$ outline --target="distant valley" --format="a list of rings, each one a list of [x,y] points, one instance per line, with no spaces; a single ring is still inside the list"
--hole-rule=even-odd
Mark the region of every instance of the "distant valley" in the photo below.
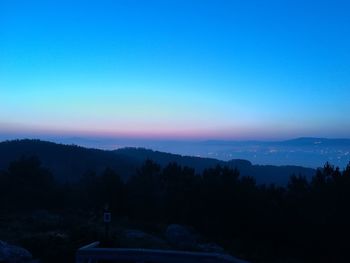
[[[282,141],[225,141],[219,140],[201,141],[159,140],[104,138],[88,138],[74,137],[60,138],[48,137],[47,140],[65,144],[76,144],[84,147],[111,150],[129,147],[140,147],[157,151],[183,155],[219,159],[217,160],[228,161],[234,159],[243,159],[248,160],[254,164],[267,165],[294,165],[315,168],[322,167],[327,161],[344,169],[350,160],[350,139],[301,138]]]
[[[213,158],[208,158],[185,156],[144,149],[145,148],[123,148],[115,150],[105,150],[91,149],[73,145],[66,145],[43,141],[35,140],[16,140],[12,141],[5,141],[0,143],[0,169],[4,169],[8,166],[10,162],[23,156],[35,155],[39,157],[45,167],[49,168],[58,180],[70,182],[78,180],[83,174],[90,172],[101,173],[106,167],[110,167],[120,174],[125,179],[137,173],[137,169],[141,166],[146,159],[150,159],[164,166],[171,162],[175,162],[183,166],[193,167],[197,173],[201,173],[205,169],[220,165],[238,169],[242,176],[253,176],[259,184],[268,184],[273,183],[281,185],[285,185],[288,181],[290,175],[295,174],[301,174],[309,178],[314,175],[316,170],[299,166],[285,165],[280,166],[268,165],[253,165],[250,161],[239,159],[234,159],[227,161],[220,160]]]

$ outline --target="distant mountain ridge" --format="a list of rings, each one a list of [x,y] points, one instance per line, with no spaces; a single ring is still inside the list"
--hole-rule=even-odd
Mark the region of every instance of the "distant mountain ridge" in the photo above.
[[[350,139],[346,138],[342,139],[333,139],[310,137],[302,137],[288,140],[272,141],[268,141],[248,140],[244,141],[232,140],[170,140],[152,139],[130,138],[112,138],[84,137],[47,137],[45,140],[67,145],[75,144],[80,146],[105,150],[113,150],[128,147],[139,147],[149,149],[156,151],[178,154],[186,156],[193,156],[216,159],[226,161],[237,159],[250,160],[253,164],[268,165],[291,165],[315,168],[322,167],[327,161],[343,169],[350,163]],[[7,136],[9,139],[14,137]]]
[[[219,165],[227,166],[231,168],[237,168],[242,176],[252,176],[256,179],[258,183],[267,183],[286,184],[290,175],[295,174],[301,174],[309,178],[313,176],[315,172],[315,170],[311,168],[307,168],[299,166],[287,165],[283,166],[263,165],[253,165],[250,161],[246,160],[236,159],[228,161],[223,161],[211,158],[193,157],[161,152],[140,148],[122,148],[114,151],[124,156],[135,158],[142,162],[147,159],[153,160],[164,166],[171,162],[176,162],[181,165],[195,168],[197,172],[202,172],[204,169],[213,167]]]
[[[150,159],[164,166],[172,162],[176,162],[183,166],[188,166],[194,168],[198,174],[205,169],[213,167],[217,165],[225,165],[233,168],[237,168],[243,176],[251,176],[255,178],[258,183],[265,183],[286,184],[291,174],[302,174],[309,178],[316,173],[314,169],[295,166],[253,165],[250,161],[237,159],[228,161],[223,161],[212,158],[205,158],[166,153],[158,151],[149,150],[142,148],[124,148],[110,151],[87,148],[74,145],[64,145],[51,142],[36,140],[25,140],[4,141],[0,143],[0,169],[6,169],[10,162],[23,156],[35,155],[39,157],[45,167],[49,168],[58,180],[71,182],[79,179],[84,173],[94,171],[100,173],[107,167],[114,169],[125,179],[136,173],[138,169],[146,159]]]

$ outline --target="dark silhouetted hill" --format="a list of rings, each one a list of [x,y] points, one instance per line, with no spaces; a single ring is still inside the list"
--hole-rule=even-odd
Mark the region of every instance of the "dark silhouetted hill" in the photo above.
[[[6,169],[10,162],[19,158],[22,156],[37,156],[42,162],[44,166],[50,169],[55,177],[61,181],[76,181],[84,174],[88,172],[94,172],[101,173],[107,166],[113,169],[121,175],[126,177],[130,175],[130,173],[136,169],[134,162],[129,158],[114,154],[112,152],[94,149],[89,149],[73,145],[66,145],[37,140],[16,140],[12,141],[0,142],[0,169]]]
[[[251,162],[244,160],[221,161],[216,159],[185,156],[149,150],[142,148],[124,148],[112,151],[108,151],[85,148],[73,145],[66,145],[37,140],[15,140],[0,142],[0,169],[6,169],[11,161],[15,160],[23,156],[29,156],[33,155],[39,157],[45,167],[49,168],[55,177],[61,181],[77,181],[84,173],[91,172],[101,173],[106,167],[110,167],[125,179],[136,172],[146,159],[150,159],[158,163],[162,166],[175,162],[182,166],[186,166],[194,168],[198,174],[205,169],[220,165],[238,169],[242,176],[251,176],[255,178],[258,183],[265,183],[286,184],[291,174],[301,174],[309,178],[314,175],[315,170],[298,166],[253,165]]]
[[[162,166],[164,166],[171,162],[175,162],[182,166],[188,166],[194,168],[199,174],[205,169],[213,167],[217,165],[227,166],[231,168],[237,168],[242,176],[251,176],[255,178],[258,183],[267,183],[286,184],[290,175],[294,174],[297,175],[301,174],[310,179],[315,173],[314,169],[291,165],[287,166],[259,165],[253,165],[250,161],[237,159],[228,161],[227,162],[215,159],[209,158],[193,157],[167,153],[140,148],[123,148],[114,151],[118,154],[135,159],[142,163],[147,159],[154,160]]]

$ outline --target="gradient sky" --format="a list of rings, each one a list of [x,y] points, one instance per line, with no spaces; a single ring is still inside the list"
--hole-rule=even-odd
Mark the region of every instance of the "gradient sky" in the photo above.
[[[333,137],[350,137],[350,1],[264,0],[218,1],[163,0],[69,1],[32,1],[0,0],[0,134],[39,134],[112,136],[172,138],[276,139],[304,136]]]

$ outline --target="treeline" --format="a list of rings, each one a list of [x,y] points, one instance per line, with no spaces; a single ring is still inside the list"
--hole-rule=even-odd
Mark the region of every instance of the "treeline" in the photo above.
[[[107,169],[100,175],[92,171],[85,174],[77,184],[57,184],[49,170],[42,167],[39,160],[35,157],[23,158],[12,162],[8,169],[0,173],[0,206],[2,211],[43,209],[54,210],[81,210],[99,213],[108,202],[114,217],[124,217],[130,220],[153,224],[164,224],[177,223],[192,226],[200,233],[225,247],[228,251],[256,262],[279,262],[283,259],[296,259],[300,262],[349,262],[348,242],[344,242],[350,235],[350,165],[342,171],[327,163],[323,169],[319,169],[310,181],[299,175],[291,175],[288,186],[282,187],[271,185],[257,185],[252,177],[241,177],[238,170],[220,166],[205,170],[198,176],[193,169],[172,163],[163,168],[148,159],[134,176],[130,177],[125,183],[113,169]]]

